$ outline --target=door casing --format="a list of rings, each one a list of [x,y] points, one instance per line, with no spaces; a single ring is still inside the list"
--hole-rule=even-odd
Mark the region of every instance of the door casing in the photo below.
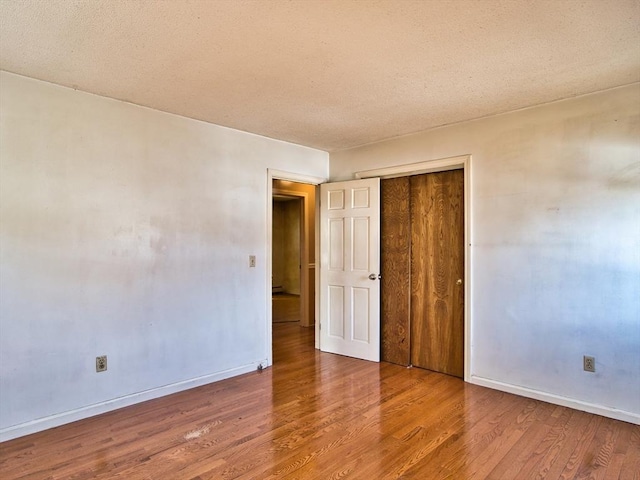
[[[276,179],[308,184],[316,186],[327,181],[325,177],[316,177],[298,173],[272,169],[267,169],[267,179],[266,242],[264,254],[266,267],[265,312],[266,323],[265,350],[267,352],[266,365],[270,367],[273,363],[272,338],[273,333],[272,314],[272,295],[271,291],[272,285],[272,242],[273,212],[272,208],[273,188],[273,180]],[[316,213],[315,245],[315,259],[319,258],[319,245],[318,216]],[[318,289],[319,275],[318,270],[316,267],[315,278],[315,297],[318,298]],[[319,348],[318,341],[318,322],[316,322],[315,330],[316,348]],[[315,311],[315,317],[319,318],[318,304],[316,300]],[[318,211],[318,204],[319,200],[318,195],[316,195],[316,212]]]

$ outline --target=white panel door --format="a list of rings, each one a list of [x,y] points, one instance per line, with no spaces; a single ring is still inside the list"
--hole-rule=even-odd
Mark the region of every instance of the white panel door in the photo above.
[[[320,191],[320,350],[373,361],[380,361],[380,283],[379,279],[380,257],[380,209],[379,178],[322,184]]]

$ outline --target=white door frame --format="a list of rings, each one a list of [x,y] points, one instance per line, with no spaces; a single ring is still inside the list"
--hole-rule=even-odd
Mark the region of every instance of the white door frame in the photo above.
[[[414,163],[356,172],[354,177],[363,178],[379,177],[383,179],[460,169],[464,170],[464,296],[464,382],[470,382],[472,372],[471,368],[472,348],[471,342],[472,328],[471,308],[472,302],[472,291],[470,287],[472,258],[471,253],[472,236],[471,227],[471,155],[457,156]]]
[[[265,256],[266,262],[266,301],[265,305],[266,313],[266,338],[267,366],[273,365],[272,338],[273,332],[272,317],[272,243],[273,211],[272,207],[273,187],[273,180],[276,179],[308,184],[317,185],[327,182],[327,178],[311,176],[297,173],[272,169],[267,169],[267,177],[266,246]],[[317,260],[319,253],[319,241],[318,216],[316,213],[315,223],[316,223],[315,236],[315,257]],[[315,277],[315,285],[316,299],[318,298],[319,278],[319,269],[316,268]],[[315,336],[316,348],[318,348],[318,323],[316,321],[315,332]],[[318,305],[316,300],[316,318],[319,318]],[[319,199],[319,195],[316,195],[316,212]]]

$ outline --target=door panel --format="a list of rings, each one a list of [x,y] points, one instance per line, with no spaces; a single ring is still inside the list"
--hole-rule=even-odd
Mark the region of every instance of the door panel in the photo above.
[[[370,288],[365,288],[353,287],[352,292],[353,318],[363,320],[369,318],[370,292]],[[370,341],[369,322],[367,321],[354,321],[353,328],[353,340],[367,343]]]
[[[330,240],[329,245],[329,261],[328,259],[329,267],[332,271],[342,271],[344,267],[344,218],[330,218],[328,224]]]
[[[415,176],[410,179],[411,226],[411,363],[416,366],[460,377],[464,376],[464,287],[461,282],[464,277],[464,176],[462,169]]]
[[[410,257],[411,249],[410,226],[410,180],[408,176],[381,180],[381,293],[382,297],[381,302],[381,360],[405,366],[410,364],[410,324],[411,270]]]
[[[324,351],[375,361],[380,359],[380,321],[379,242],[380,209],[379,198],[379,178],[353,181],[323,184],[320,190],[321,197],[320,212],[321,231],[320,286],[320,349]],[[374,275],[374,280],[369,279],[369,275]]]
[[[329,285],[327,290],[328,294],[328,303],[329,307],[328,318],[331,322],[328,322],[328,336],[344,339],[345,338],[344,317],[344,286],[339,286]]]

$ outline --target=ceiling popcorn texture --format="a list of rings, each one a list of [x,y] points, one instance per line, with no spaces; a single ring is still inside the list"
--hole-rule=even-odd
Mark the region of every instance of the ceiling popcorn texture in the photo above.
[[[353,147],[435,127],[566,98],[640,81],[640,0],[273,0],[165,0],[3,0],[0,4],[0,68],[10,72],[245,131],[329,151]]]

